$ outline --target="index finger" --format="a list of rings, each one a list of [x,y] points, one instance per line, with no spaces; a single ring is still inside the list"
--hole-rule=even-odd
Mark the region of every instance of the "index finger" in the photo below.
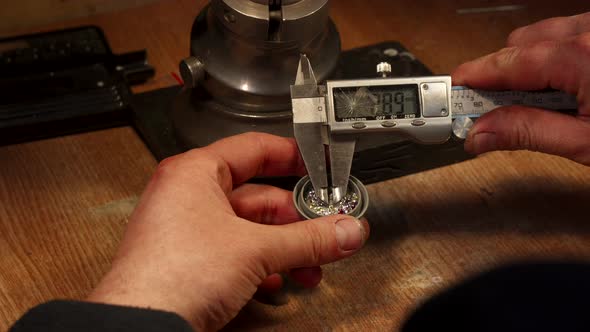
[[[263,133],[247,133],[220,140],[203,149],[221,158],[227,165],[231,173],[234,186],[243,183],[256,176],[262,176],[269,177],[274,176],[305,175],[305,166],[301,157],[295,139],[276,136]]]
[[[588,69],[590,49],[590,34],[587,33],[564,41],[548,41],[526,46],[506,48],[497,52],[459,66],[453,73],[453,84],[485,89],[538,90],[550,88],[567,92],[571,94],[577,94]]]

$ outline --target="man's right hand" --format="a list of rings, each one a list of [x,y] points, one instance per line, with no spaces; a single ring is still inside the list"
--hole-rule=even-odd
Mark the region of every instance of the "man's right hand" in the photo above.
[[[487,114],[478,120],[468,136],[465,147],[468,152],[478,154],[496,150],[514,150],[525,149],[559,155],[590,166],[590,12],[574,16],[549,19],[516,30],[508,37],[508,47],[497,52],[459,66],[452,75],[454,84],[468,86],[472,88],[498,90],[540,90],[549,88],[563,91],[577,96],[579,106],[578,115],[574,117],[550,111],[520,106],[503,107]]]

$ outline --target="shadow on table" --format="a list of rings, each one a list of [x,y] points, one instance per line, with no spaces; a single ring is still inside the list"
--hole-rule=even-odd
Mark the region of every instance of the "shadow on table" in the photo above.
[[[590,213],[588,209],[588,198],[590,198],[590,184],[578,184],[566,187],[539,177],[530,177],[511,180],[495,185],[495,192],[485,187],[480,187],[478,192],[468,192],[463,194],[449,193],[452,197],[432,202],[409,203],[389,201],[379,197],[373,202],[379,206],[369,210],[367,216],[371,224],[371,238],[369,242],[377,245],[382,242],[387,243],[413,234],[462,232],[481,233],[497,232],[502,233],[541,234],[569,233],[578,234],[582,232],[590,232]]]

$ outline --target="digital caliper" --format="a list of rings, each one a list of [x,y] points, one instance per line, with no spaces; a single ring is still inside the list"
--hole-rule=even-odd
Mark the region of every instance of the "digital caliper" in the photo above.
[[[524,105],[556,110],[577,110],[576,98],[560,92],[498,92],[474,90],[463,87],[453,87],[451,76],[436,76],[401,78],[390,78],[391,66],[384,62],[377,67],[382,78],[336,81],[329,81],[324,85],[318,85],[308,58],[302,54],[295,84],[291,88],[295,137],[304,160],[315,195],[322,201],[332,204],[341,201],[348,192],[351,167],[357,139],[362,135],[382,132],[405,136],[421,144],[444,144],[453,135],[461,139],[465,139],[474,119],[498,107],[512,105]]]

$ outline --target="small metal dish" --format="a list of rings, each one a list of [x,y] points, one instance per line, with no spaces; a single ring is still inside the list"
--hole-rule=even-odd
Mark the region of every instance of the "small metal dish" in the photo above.
[[[336,205],[324,203],[315,196],[313,186],[309,177],[307,176],[301,179],[295,187],[293,197],[295,205],[300,215],[308,220],[331,215],[344,214],[359,218],[363,217],[367,210],[369,205],[369,197],[367,189],[361,181],[354,177],[350,177],[347,195],[339,202]]]

